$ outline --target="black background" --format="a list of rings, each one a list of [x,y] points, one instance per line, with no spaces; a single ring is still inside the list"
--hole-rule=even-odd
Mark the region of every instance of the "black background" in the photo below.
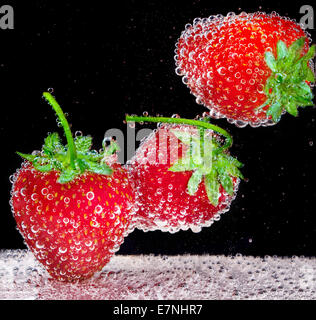
[[[214,14],[245,11],[250,12],[259,10],[269,12],[274,11],[300,21],[299,9],[306,1],[285,2],[249,1],[175,1],[159,0],[153,1],[91,1],[80,4],[76,1],[59,3],[54,1],[27,1],[6,2],[14,7],[14,30],[0,30],[0,141],[1,145],[0,198],[0,248],[25,248],[22,237],[16,229],[9,205],[10,189],[9,176],[21,165],[21,160],[14,152],[18,150],[25,153],[40,149],[47,132],[58,130],[54,113],[41,97],[42,92],[52,87],[57,99],[69,117],[73,131],[79,130],[94,137],[95,149],[99,148],[106,130],[112,128],[127,129],[123,121],[125,113],[141,114],[146,110],[152,115],[160,114],[170,116],[175,113],[191,118],[207,110],[202,106],[196,104],[195,99],[174,72],[174,50],[177,39],[187,23],[191,23],[195,17],[207,17]],[[315,108],[305,108],[297,119],[285,114],[279,124],[272,127],[238,128],[224,120],[213,120],[214,124],[221,126],[233,135],[234,141],[231,153],[246,165],[242,171],[249,181],[241,183],[236,200],[232,203],[231,210],[223,215],[220,221],[196,234],[189,231],[170,234],[157,231],[145,233],[137,230],[127,237],[119,252],[123,254],[195,254],[208,253],[212,254],[277,255],[285,256],[300,255],[315,256],[316,224],[315,204],[316,192],[316,171]],[[309,30],[313,37],[315,30]]]

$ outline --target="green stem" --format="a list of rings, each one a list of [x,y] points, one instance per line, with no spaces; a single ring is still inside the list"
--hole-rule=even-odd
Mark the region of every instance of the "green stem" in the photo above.
[[[226,131],[223,129],[215,125],[202,121],[189,119],[179,118],[157,117],[147,117],[131,116],[127,115],[126,117],[126,121],[129,122],[148,122],[163,123],[178,124],[182,124],[194,126],[201,128],[208,129],[212,130],[222,135],[226,138],[226,142],[225,143],[222,147],[215,150],[213,151],[217,154],[223,152],[225,150],[230,148],[233,142],[232,136]]]
[[[52,107],[55,111],[59,119],[64,130],[68,145],[68,147],[70,158],[70,164],[73,169],[76,169],[75,162],[76,157],[77,159],[76,149],[73,138],[71,130],[68,122],[60,106],[52,95],[48,92],[43,92],[43,96]]]

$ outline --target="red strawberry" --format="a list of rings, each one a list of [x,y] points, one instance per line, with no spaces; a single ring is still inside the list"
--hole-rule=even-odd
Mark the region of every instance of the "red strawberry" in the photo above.
[[[115,150],[115,145],[113,144],[100,153],[90,151],[91,143],[91,137],[78,136],[73,140],[66,120],[58,104],[50,94],[44,93],[45,97],[54,108],[64,127],[68,144],[67,148],[62,145],[57,133],[50,134],[46,139],[41,153],[29,155],[20,154],[26,161],[14,176],[11,204],[18,227],[28,247],[47,270],[53,278],[65,281],[81,280],[90,277],[97,271],[101,270],[111,257],[119,248],[129,230],[132,213],[131,208],[133,194],[128,181],[127,172],[118,164],[114,164],[110,167],[104,162],[104,158]]]
[[[220,218],[220,214],[229,210],[230,205],[236,194],[238,188],[239,180],[242,176],[238,168],[242,164],[229,155],[220,144],[219,136],[212,131],[198,129],[194,126],[181,124],[176,126],[166,125],[161,126],[148,137],[140,146],[129,164],[131,177],[134,181],[136,189],[135,199],[138,210],[136,214],[136,227],[145,231],[156,230],[174,232],[191,228],[193,232],[199,232],[202,227],[209,226]],[[152,121],[153,118],[140,117],[136,118],[127,116],[127,121]],[[198,124],[203,122],[183,119],[175,119],[171,118],[170,122],[177,120],[181,123],[189,123]],[[165,118],[157,118],[157,122],[163,122]],[[210,124],[204,123],[206,128]]]
[[[249,124],[255,127],[261,125],[268,125],[277,122],[285,111],[297,117],[297,106],[312,106],[313,95],[309,83],[315,81],[314,74],[309,66],[315,53],[315,45],[308,50],[309,37],[295,21],[282,17],[275,13],[269,14],[257,12],[252,14],[242,13],[238,15],[233,14],[213,16],[203,19],[195,19],[193,25],[188,24],[178,40],[176,48],[176,74],[183,76],[182,80],[196,97],[197,102],[204,105],[211,110],[210,116],[217,118],[226,117],[229,122],[242,126]]]

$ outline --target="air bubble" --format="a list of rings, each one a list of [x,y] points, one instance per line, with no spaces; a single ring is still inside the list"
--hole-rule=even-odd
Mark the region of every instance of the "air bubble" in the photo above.
[[[95,195],[94,194],[92,191],[89,191],[86,195],[87,199],[91,201],[92,200],[93,200]]]

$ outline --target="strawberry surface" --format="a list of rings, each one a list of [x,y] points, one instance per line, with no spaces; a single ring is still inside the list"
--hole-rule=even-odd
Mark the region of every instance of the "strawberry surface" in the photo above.
[[[188,24],[178,40],[176,47],[176,74],[183,76],[182,80],[196,97],[197,103],[202,104],[211,110],[210,115],[216,118],[225,117],[231,122],[241,126],[248,124],[255,126],[273,124],[271,115],[266,113],[271,104],[264,105],[267,100],[267,80],[271,77],[272,72],[265,59],[265,54],[270,51],[273,56],[277,56],[277,45],[280,40],[289,48],[299,38],[305,37],[305,43],[298,58],[308,52],[309,36],[295,21],[282,17],[275,13],[269,14],[259,12],[250,14],[244,13],[237,15],[231,13],[226,16],[218,15],[203,19],[195,19],[193,25]],[[290,68],[294,63],[289,62],[288,70],[283,70],[288,79],[295,71]],[[305,106],[301,101],[295,101],[298,106]],[[307,79],[314,81],[310,71]],[[283,103],[283,113],[286,105],[287,101]],[[310,61],[305,61],[305,66],[309,65]],[[292,94],[282,92],[283,96]]]
[[[215,221],[220,218],[220,214],[229,210],[229,207],[236,194],[239,182],[239,178],[233,178],[233,189],[230,196],[220,184],[215,206],[210,201],[206,191],[204,179],[199,185],[197,190],[193,196],[189,194],[187,188],[189,181],[193,173],[189,171],[175,172],[169,170],[177,161],[181,159],[188,150],[188,146],[181,141],[175,136],[174,131],[185,132],[196,135],[198,131],[195,127],[189,126],[176,126],[164,125],[150,135],[141,145],[138,149],[134,158],[129,162],[131,178],[134,182],[136,190],[135,195],[137,211],[135,218],[137,228],[146,231],[158,230],[172,232],[190,229],[195,232],[199,232],[202,227],[209,226]],[[208,132],[207,137],[210,138],[216,134]]]
[[[59,172],[53,171],[46,173],[39,172],[30,164],[26,162],[15,175],[12,193],[12,207],[18,228],[23,236],[28,247],[47,270],[53,278],[67,281],[80,280],[91,277],[96,271],[100,271],[118,249],[128,233],[132,214],[131,210],[133,198],[133,193],[129,184],[126,171],[118,164],[112,165],[113,173],[109,176],[87,173],[79,176],[66,184],[57,183]]]

